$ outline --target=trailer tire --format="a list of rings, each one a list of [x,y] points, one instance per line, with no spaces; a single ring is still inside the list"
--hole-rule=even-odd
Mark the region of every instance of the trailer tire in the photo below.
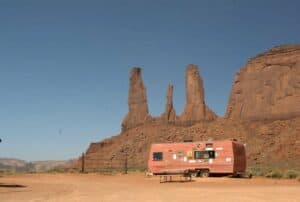
[[[194,170],[196,171],[192,172],[191,176],[192,174],[192,177],[199,177],[200,175],[200,170]]]
[[[204,178],[209,177],[210,174],[208,169],[204,169],[200,171],[200,177]]]

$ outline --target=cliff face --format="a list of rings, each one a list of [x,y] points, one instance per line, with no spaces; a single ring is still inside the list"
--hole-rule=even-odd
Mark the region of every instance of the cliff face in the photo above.
[[[155,142],[179,142],[186,139],[201,140],[212,139],[216,140],[234,138],[246,144],[248,165],[253,166],[267,165],[268,166],[300,169],[300,91],[300,45],[276,47],[251,59],[237,74],[233,85],[225,118],[218,118],[205,104],[203,83],[197,65],[188,65],[186,72],[186,105],[183,114],[177,118],[173,105],[173,86],[169,86],[167,92],[167,101],[165,111],[161,117],[151,117],[148,112],[146,92],[142,79],[140,68],[133,68],[130,74],[130,86],[128,102],[129,110],[122,124],[122,133],[97,143],[92,143],[86,153],[86,168],[92,170],[104,168],[108,169],[117,168],[124,168],[125,161],[129,168],[146,168],[150,145]]]
[[[226,115],[226,117],[234,119],[259,120],[272,119],[287,119],[299,116],[300,114],[300,45],[296,46],[285,46],[275,47],[264,53],[257,56],[257,57],[250,59],[246,66],[239,71],[236,75],[228,105]]]

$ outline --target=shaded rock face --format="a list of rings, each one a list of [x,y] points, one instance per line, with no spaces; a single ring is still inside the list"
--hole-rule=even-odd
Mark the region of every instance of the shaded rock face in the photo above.
[[[216,114],[213,112],[206,106],[204,96],[204,92],[203,81],[201,77],[200,76],[198,68],[196,65],[190,64],[191,65],[187,65],[186,72],[186,103],[184,111],[180,117],[180,122],[187,125],[191,125],[197,122],[205,120],[213,120],[217,118]]]
[[[237,119],[258,120],[270,119],[274,120],[279,119],[289,119],[300,115],[300,45],[296,45],[294,46],[283,46],[275,47],[264,53],[257,56],[257,57],[250,59],[246,66],[239,71],[236,75],[228,105],[226,115],[227,118]]]
[[[168,123],[175,123],[176,118],[176,114],[175,110],[173,106],[173,85],[168,85],[167,96],[167,102],[165,107],[165,111],[162,115],[162,117],[161,117],[163,122]]]
[[[143,83],[141,72],[141,68],[136,67],[131,69],[130,76],[130,84],[128,100],[128,105],[129,111],[127,115],[125,117],[122,123],[122,130],[124,130],[135,127],[144,123],[149,117],[147,100],[146,89]]]

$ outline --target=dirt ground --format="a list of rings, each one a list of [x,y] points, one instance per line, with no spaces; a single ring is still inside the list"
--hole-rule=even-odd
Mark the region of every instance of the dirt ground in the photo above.
[[[130,202],[134,201],[143,202],[161,202],[165,201],[170,202],[219,201],[241,201],[245,202],[250,201],[271,201],[275,202],[279,201],[300,202],[300,182],[293,180],[280,180],[261,178],[246,179],[224,178],[199,178],[195,179],[191,182],[181,182],[177,181],[170,183],[159,183],[159,177],[147,177],[140,173],[135,173],[126,175],[111,175],[89,174],[26,174],[11,176],[0,177],[0,202],[22,201],[39,202],[51,201],[56,202],[77,202],[75,201],[86,202],[94,201],[101,202]],[[179,178],[174,179],[179,181]]]

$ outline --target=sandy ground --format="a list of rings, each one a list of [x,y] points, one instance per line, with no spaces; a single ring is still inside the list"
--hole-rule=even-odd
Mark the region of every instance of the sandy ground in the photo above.
[[[169,202],[220,201],[245,201],[253,201],[257,202],[262,201],[276,201],[300,202],[300,182],[293,180],[275,180],[262,178],[246,179],[220,178],[199,178],[195,179],[191,182],[185,182],[159,183],[159,177],[153,177],[149,178],[142,174],[136,174],[114,175],[113,176],[96,174],[29,174],[0,177],[0,202],[23,201],[42,202],[46,201],[65,202],[74,202],[78,201],[87,202],[91,201],[104,202],[127,202],[131,201],[146,202],[161,202],[165,201]]]

